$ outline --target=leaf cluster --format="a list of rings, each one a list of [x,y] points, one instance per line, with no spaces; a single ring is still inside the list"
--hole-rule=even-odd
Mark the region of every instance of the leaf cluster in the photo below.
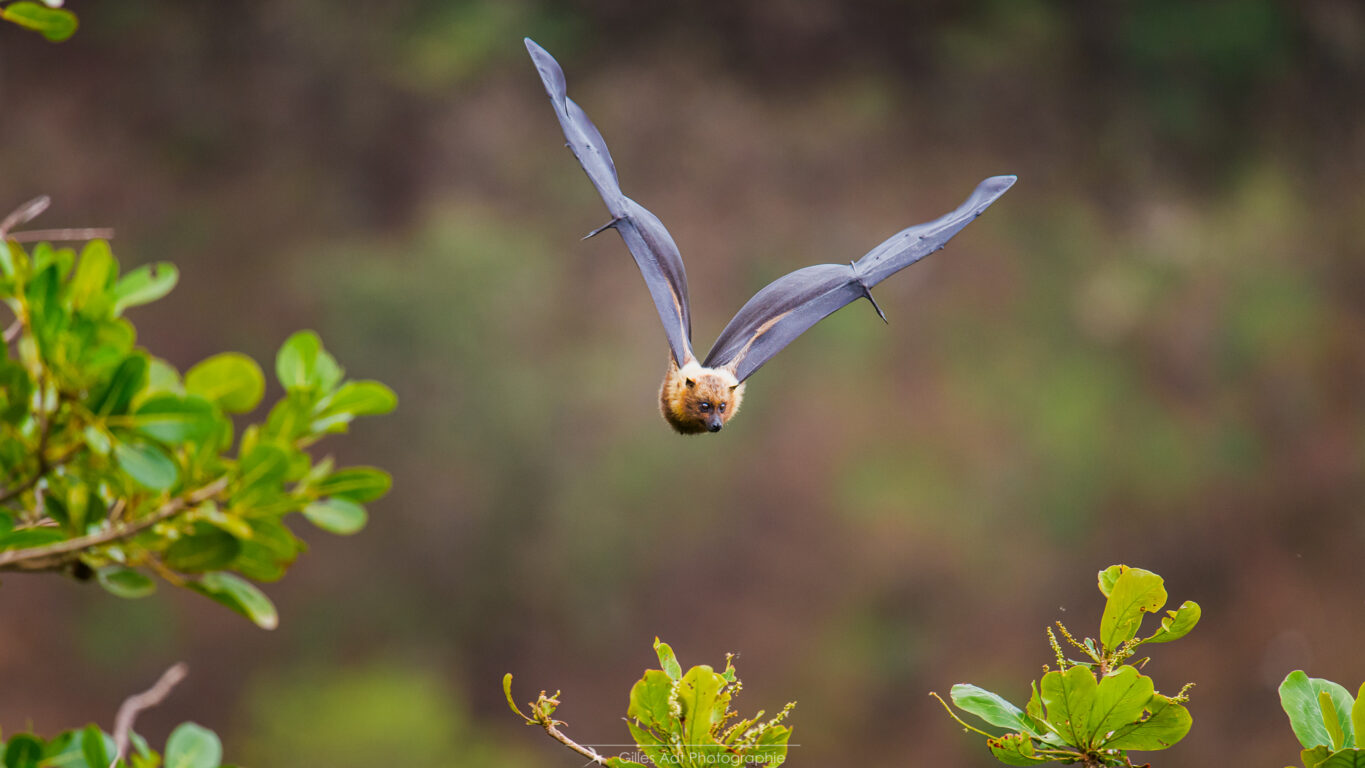
[[[729,655],[722,673],[707,665],[694,666],[684,673],[670,646],[655,638],[654,646],[661,668],[647,670],[631,689],[626,721],[636,747],[654,766],[678,766],[682,768],[709,768],[716,765],[781,765],[785,760],[791,727],[781,724],[796,704],[790,702],[775,716],[764,721],[763,710],[746,719],[730,708],[731,700],[742,688]],[[521,713],[510,692],[511,674],[504,677],[504,690],[511,709],[531,724],[543,726],[549,735],[583,755],[612,768],[644,768],[644,764],[618,756],[606,758],[571,741],[556,728],[563,723],[552,718],[559,704],[557,691],[552,697],[542,691],[537,701],[528,704],[532,715]]]
[[[997,735],[962,724],[987,737],[987,747],[999,761],[1008,765],[1025,766],[1057,761],[1096,766],[1132,766],[1127,752],[1163,750],[1186,736],[1193,722],[1186,706],[1188,685],[1175,697],[1158,693],[1151,678],[1140,673],[1147,660],[1125,664],[1143,644],[1168,642],[1184,636],[1197,624],[1201,614],[1198,604],[1188,601],[1167,613],[1152,636],[1137,636],[1146,615],[1160,611],[1168,599],[1162,578],[1149,571],[1117,564],[1099,573],[1099,588],[1107,600],[1101,621],[1099,637],[1079,641],[1058,621],[1057,628],[1070,646],[1084,655],[1080,660],[1068,658],[1049,627],[1048,636],[1055,653],[1058,669],[1046,672],[1039,682],[1032,683],[1030,699],[1022,709],[996,694],[973,685],[957,684],[950,691],[955,706],[1006,732]]]
[[[0,9],[0,18],[43,35],[50,42],[62,42],[71,37],[76,31],[78,24],[76,15],[68,10],[61,8],[62,0],[45,0],[41,3],[28,0],[21,0],[9,4]]]
[[[19,733],[0,743],[0,764],[7,768],[41,768],[47,766],[60,766],[64,768],[206,768],[229,768],[221,765],[222,746],[218,736],[212,731],[192,722],[184,722],[170,734],[162,754],[155,752],[144,739],[133,731],[129,733],[130,754],[114,762],[117,752],[114,738],[93,724],[81,729],[67,730],[47,741],[31,733]]]
[[[1279,689],[1281,703],[1302,746],[1301,758],[1304,768],[1357,768],[1365,765],[1365,746],[1360,743],[1365,736],[1365,685],[1361,686],[1356,697],[1352,697],[1347,688],[1328,680],[1308,677],[1301,669],[1288,674]]]
[[[257,409],[265,390],[265,375],[254,360],[234,352],[215,355],[182,372],[136,344],[136,332],[125,311],[165,296],[175,285],[178,271],[168,262],[122,271],[106,240],[90,240],[79,252],[40,241],[29,252],[13,238],[0,243],[0,299],[12,314],[0,360],[0,570],[64,572],[97,582],[119,597],[141,597],[155,588],[151,573],[229,606],[267,629],[278,623],[274,607],[251,581],[279,580],[305,546],[283,522],[296,511],[320,528],[343,535],[358,531],[366,522],[365,504],[388,492],[390,475],[372,467],[335,467],[331,457],[314,457],[312,446],[326,435],[344,432],[356,417],[389,412],[397,402],[391,389],[375,381],[346,381],[342,369],[311,330],[294,334],[279,349],[274,370],[284,393],[262,420],[240,427],[234,420]]]

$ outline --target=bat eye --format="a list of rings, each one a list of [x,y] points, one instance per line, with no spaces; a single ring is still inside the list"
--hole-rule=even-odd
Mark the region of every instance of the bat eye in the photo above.
[[[718,409],[722,413],[726,411],[727,403],[723,402],[719,404]]]
[[[699,410],[704,413],[709,413],[712,409],[712,405],[709,401],[704,401],[699,404]]]

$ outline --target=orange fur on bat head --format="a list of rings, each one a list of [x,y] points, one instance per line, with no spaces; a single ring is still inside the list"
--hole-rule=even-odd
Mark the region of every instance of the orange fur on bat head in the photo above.
[[[671,359],[660,393],[660,407],[665,420],[680,434],[695,434],[719,431],[738,410],[742,400],[744,387],[729,370],[705,368],[693,359],[681,368]]]

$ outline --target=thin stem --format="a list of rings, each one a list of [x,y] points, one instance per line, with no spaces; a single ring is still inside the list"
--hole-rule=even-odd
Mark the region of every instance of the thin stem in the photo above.
[[[583,746],[575,742],[556,727],[557,724],[564,724],[552,719],[543,719],[538,722],[549,736],[582,756],[599,765],[607,765],[607,760],[594,750]]]
[[[116,231],[112,228],[65,228],[61,229],[29,230],[18,232],[10,233],[8,239],[20,242],[51,241],[84,241],[98,239],[113,239]]]
[[[141,711],[159,705],[171,692],[175,685],[182,681],[187,673],[187,667],[182,661],[168,669],[151,688],[141,693],[128,697],[118,709],[115,720],[114,737],[116,752],[109,768],[114,768],[127,754],[134,720]]]
[[[152,513],[119,526],[114,526],[100,532],[40,547],[0,552],[0,570],[49,570],[60,567],[81,551],[96,546],[126,539],[150,527],[206,500],[222,492],[227,487],[228,477],[223,477],[192,492],[170,500]]]

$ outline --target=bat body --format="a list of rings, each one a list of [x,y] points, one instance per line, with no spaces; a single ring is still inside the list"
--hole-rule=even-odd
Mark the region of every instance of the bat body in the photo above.
[[[639,267],[663,325],[670,349],[669,365],[659,396],[664,419],[680,434],[718,432],[739,409],[746,379],[789,343],[825,317],[852,302],[866,298],[885,322],[886,318],[869,291],[874,285],[939,249],[1012,186],[1015,176],[998,176],[985,179],[957,209],[937,219],[898,232],[853,263],[812,265],[785,275],[760,290],[733,316],[703,361],[697,359],[691,347],[690,311],[685,270],[676,244],[657,217],[622,193],[613,161],[598,130],[577,104],[567,97],[563,71],[552,56],[529,38],[524,41],[547,91],[570,148],[608,208],[612,219],[588,238],[609,228],[617,230]]]

